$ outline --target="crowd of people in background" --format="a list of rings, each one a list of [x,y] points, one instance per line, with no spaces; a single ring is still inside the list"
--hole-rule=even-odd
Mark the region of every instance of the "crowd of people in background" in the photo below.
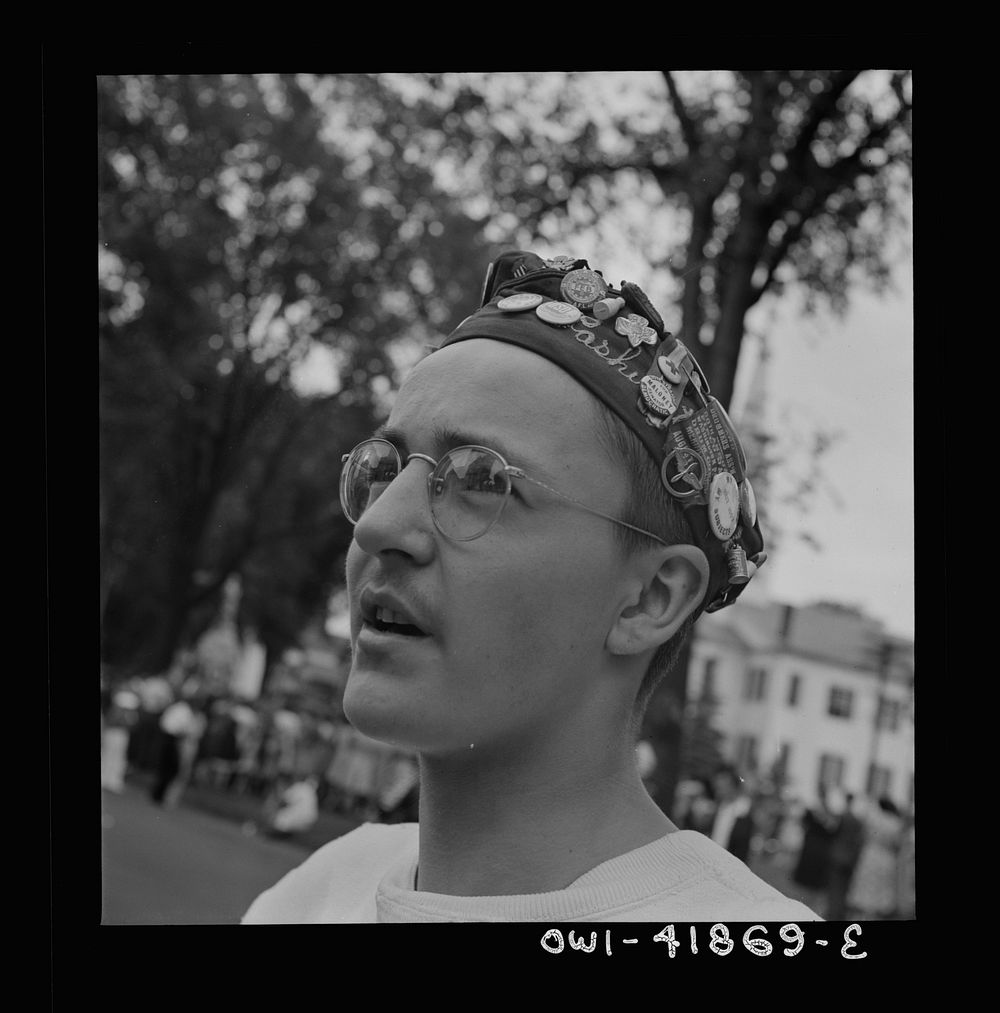
[[[827,920],[882,920],[914,917],[914,826],[912,812],[905,812],[888,797],[870,798],[845,792],[837,788],[822,788],[816,804],[809,806],[766,779],[743,778],[735,768],[723,765],[712,778],[686,780],[679,785],[674,820],[680,828],[701,831],[765,876],[768,870],[787,877],[789,890]]]
[[[419,789],[415,756],[364,737],[331,708],[303,706],[281,694],[248,700],[226,693],[207,692],[196,679],[187,679],[178,687],[160,676],[131,679],[102,694],[102,787],[113,792],[123,792],[127,773],[143,774],[152,804],[174,808],[190,786],[202,786],[258,799],[260,816],[254,825],[276,836],[295,835],[315,825],[322,808],[362,821],[397,822],[415,819]]]
[[[197,785],[257,799],[259,816],[252,826],[275,836],[291,836],[311,829],[323,809],[362,821],[397,822],[416,820],[419,794],[416,757],[363,736],[336,712],[301,706],[283,694],[248,700],[226,693],[207,692],[195,678],[177,685],[159,676],[132,679],[102,693],[102,787],[113,792],[123,792],[128,772],[142,772],[152,804],[174,807],[188,787]],[[721,766],[712,778],[684,780],[678,787],[673,819],[680,828],[701,831],[752,867],[781,872],[810,908],[831,920],[913,918],[913,818],[886,797],[872,799],[845,793],[836,788],[822,790],[816,805],[807,806],[768,781],[742,777],[734,767]]]

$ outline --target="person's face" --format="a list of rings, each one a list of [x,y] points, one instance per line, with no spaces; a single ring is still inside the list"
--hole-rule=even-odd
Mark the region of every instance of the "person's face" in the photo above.
[[[518,480],[498,522],[480,538],[466,542],[450,541],[435,529],[427,499],[428,462],[412,460],[357,522],[347,564],[353,655],[343,708],[351,723],[370,736],[434,754],[495,747],[523,748],[550,735],[585,698],[601,669],[606,636],[623,602],[620,581],[626,561],[616,541],[613,523],[574,507],[534,485]],[[401,387],[386,426],[402,455],[417,452],[439,459],[448,449],[464,444],[482,444],[500,452],[511,465],[600,511],[619,517],[625,496],[622,474],[598,442],[594,406],[588,393],[553,363],[524,349],[478,338],[441,349],[418,364]],[[425,636],[378,632],[363,616],[365,595],[384,590]]]

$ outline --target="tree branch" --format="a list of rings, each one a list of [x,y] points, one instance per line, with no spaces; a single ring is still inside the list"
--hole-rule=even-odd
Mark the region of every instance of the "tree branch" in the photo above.
[[[683,137],[691,155],[696,153],[700,144],[700,140],[696,124],[689,114],[685,104],[678,91],[671,72],[663,70],[662,74],[665,80],[674,110],[680,124]]]
[[[794,210],[799,216],[798,221],[786,229],[779,242],[767,245],[759,261],[767,269],[767,274],[761,284],[753,288],[750,305],[754,305],[770,287],[775,273],[791,248],[801,237],[807,225],[831,196],[844,186],[853,186],[859,176],[877,174],[878,168],[866,167],[861,163],[862,153],[876,143],[884,142],[895,127],[899,125],[904,106],[899,114],[872,128],[866,137],[860,140],[852,153],[825,169],[818,164],[810,150],[805,153],[800,179],[815,179],[812,198],[801,209],[788,204],[782,211]]]
[[[787,156],[790,165],[794,162],[801,165],[801,161],[809,152],[810,146],[821,123],[830,116],[841,96],[859,75],[861,71],[849,70],[835,73],[828,88],[817,97],[810,107],[810,112],[797,137],[794,146]]]

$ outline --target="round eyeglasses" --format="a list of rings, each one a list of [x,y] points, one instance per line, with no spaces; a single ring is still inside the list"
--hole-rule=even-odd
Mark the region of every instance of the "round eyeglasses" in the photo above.
[[[484,535],[499,519],[510,494],[513,478],[526,481],[547,491],[581,509],[644,535],[661,544],[668,544],[658,536],[594,509],[526,474],[522,469],[509,465],[498,452],[482,446],[463,446],[450,450],[438,461],[419,453],[410,454],[404,459],[394,444],[385,439],[375,438],[362,442],[342,458],[343,466],[340,484],[340,500],[345,515],[352,524],[357,524],[363,515],[411,460],[423,460],[431,466],[426,488],[432,519],[439,532],[453,541],[470,541]]]

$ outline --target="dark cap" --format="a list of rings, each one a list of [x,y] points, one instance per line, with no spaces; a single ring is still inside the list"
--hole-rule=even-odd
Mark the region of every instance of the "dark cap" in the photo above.
[[[440,348],[469,338],[488,338],[515,344],[545,357],[566,371],[610,409],[637,435],[652,456],[665,488],[683,509],[695,542],[705,553],[711,567],[704,609],[711,612],[731,604],[766,557],[744,449],[723,407],[711,394],[706,377],[688,347],[665,331],[662,319],[638,285],[624,281],[615,289],[584,260],[563,257],[547,260],[527,251],[511,251],[500,256],[488,267],[479,310],[465,319],[442,343]]]

